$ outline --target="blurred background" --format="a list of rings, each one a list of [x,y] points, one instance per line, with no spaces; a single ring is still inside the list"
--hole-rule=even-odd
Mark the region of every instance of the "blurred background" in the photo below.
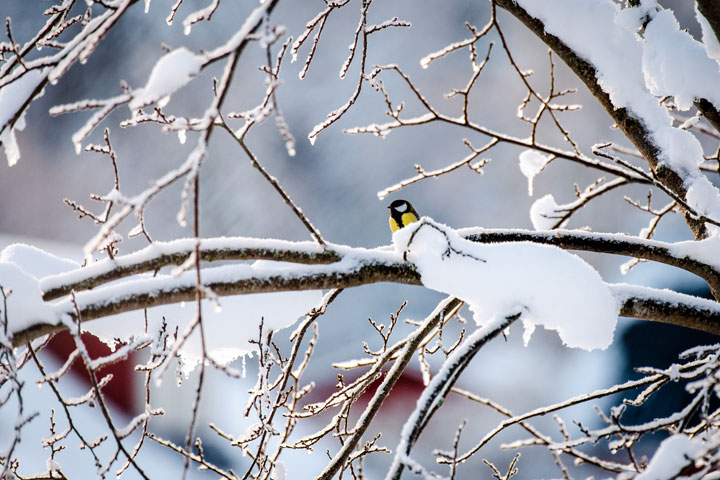
[[[421,181],[380,201],[377,192],[415,174],[414,163],[428,170],[456,162],[468,154],[465,137],[477,148],[488,141],[482,135],[439,124],[399,129],[382,139],[368,135],[345,135],[342,129],[389,121],[382,96],[365,84],[358,103],[311,145],[306,135],[332,111],[345,103],[356,87],[359,65],[356,58],[344,80],[338,76],[358,21],[360,6],[351,4],[331,14],[305,80],[298,79],[312,38],[302,47],[294,64],[286,54],[276,99],[296,140],[297,155],[289,157],[272,118],[253,130],[246,141],[268,171],[274,175],[328,241],[364,248],[390,244],[386,205],[398,197],[410,200],[421,214],[455,227],[533,228],[528,213],[533,201],[551,192],[559,204],[574,200],[574,182],[582,189],[597,179],[598,174],[561,160],[554,161],[536,178],[533,198],[518,165],[519,148],[500,144],[482,157],[491,159],[481,175],[464,168],[439,178]],[[76,155],[70,137],[90,117],[89,111],[50,118],[48,108],[89,98],[107,98],[120,93],[121,80],[133,87],[142,87],[165,46],[207,50],[226,42],[239,27],[256,2],[223,2],[211,21],[194,25],[189,36],[183,35],[182,18],[205,5],[188,1],[182,4],[172,26],[164,22],[173,2],[154,0],[145,14],[140,3],[131,9],[85,64],[77,64],[29,108],[26,128],[17,135],[22,157],[12,169],[0,161],[0,247],[17,241],[38,245],[68,258],[82,258],[82,247],[97,230],[90,219],[79,220],[63,200],[67,198],[100,211],[87,196],[107,193],[112,187],[112,168],[106,157],[93,153]],[[606,351],[591,353],[564,348],[555,334],[537,330],[528,347],[523,347],[518,324],[506,340],[496,339],[476,357],[458,385],[497,402],[517,414],[627,379],[638,366],[667,367],[685,347],[718,341],[708,334],[620,319],[615,344]],[[472,73],[466,48],[434,62],[424,70],[419,59],[469,35],[465,22],[480,28],[489,20],[489,3],[463,0],[439,3],[427,0],[398,0],[372,3],[368,23],[380,23],[395,16],[413,23],[411,28],[388,29],[370,36],[367,65],[397,63],[436,109],[454,116],[460,113],[461,99],[443,97],[454,88],[463,88]],[[296,240],[311,239],[302,225],[227,133],[217,130],[201,172],[201,235],[267,237]],[[315,381],[314,401],[333,391],[337,373],[329,364],[364,356],[361,341],[380,342],[366,319],[384,322],[407,299],[400,321],[424,319],[443,296],[421,288],[382,284],[346,290],[319,321],[320,339],[305,381]],[[194,132],[183,145],[175,134],[162,134],[155,124],[122,129],[119,124],[131,115],[121,106],[86,141],[100,144],[105,126],[118,156],[120,190],[131,196],[184,161],[195,144]],[[493,34],[478,43],[481,58],[491,40],[497,45],[470,98],[470,116],[477,124],[518,137],[528,137],[530,128],[515,115],[526,91]],[[470,419],[461,439],[461,451],[472,446],[503,418],[485,407],[454,396],[432,421],[414,454],[432,468],[431,449],[450,449],[456,429],[464,419]],[[629,146],[579,80],[556,58],[556,89],[578,88],[566,101],[584,107],[578,112],[559,115],[585,155],[595,143],[610,141]],[[644,203],[646,188],[629,187],[600,198],[571,218],[568,227],[637,235],[650,217],[625,203],[624,195]],[[222,374],[211,372],[199,423],[215,422],[239,436],[248,422],[242,417],[247,389],[255,382],[252,372],[244,382],[228,382]],[[664,266],[641,264],[623,277],[618,267],[628,259],[583,254],[609,283],[624,282],[704,294],[702,283],[691,275]],[[150,422],[156,432],[182,444],[188,423],[196,378],[191,376],[179,388],[171,381],[153,391],[155,405],[165,407],[166,415]],[[510,16],[499,10],[500,22],[519,67],[535,71],[529,81],[544,93],[550,84],[547,48]],[[255,107],[265,91],[264,50],[253,43],[243,56],[226,103],[228,111],[243,111]],[[416,362],[384,408],[382,444],[391,448],[423,385]],[[182,181],[161,193],[146,212],[147,228],[154,240],[169,240],[192,235],[177,223]],[[200,117],[212,98],[212,78],[220,75],[220,61],[174,95],[164,112]],[[50,2],[3,1],[3,14],[12,18],[15,38],[28,40],[44,22],[42,14]],[[461,479],[490,476],[480,458],[487,458],[504,471],[515,452],[499,450],[500,443],[528,436],[517,427],[503,434],[457,473]],[[279,3],[271,18],[295,38],[325,5],[321,0]],[[143,405],[142,375],[131,373],[115,378],[117,415],[135,415]],[[524,450],[516,479],[558,475],[552,457],[542,446]],[[243,472],[249,461],[216,435],[201,429],[206,447],[219,463]],[[393,74],[381,76],[395,104],[405,102],[404,117],[425,113],[408,88]],[[664,218],[654,238],[670,242],[692,238],[682,218]],[[700,38],[691,2],[660,2],[673,9],[682,26]],[[561,412],[568,426],[575,419],[595,428],[602,423],[589,404]],[[319,472],[326,460],[326,444],[309,456],[303,452],[289,455],[311,472]],[[558,147],[568,148],[548,120],[541,124],[539,141]],[[369,456],[365,474],[376,479],[390,462],[390,455]],[[123,254],[146,246],[143,238],[125,239],[117,246]],[[560,440],[558,427],[550,417],[537,420],[540,429]],[[311,420],[298,428],[301,435],[322,425]],[[658,401],[660,408],[673,408],[669,395]],[[126,235],[135,223],[126,221],[119,231]],[[457,338],[460,326],[453,322],[449,338]],[[600,446],[595,454],[610,458],[607,448]],[[62,361],[63,349],[58,346],[55,361]],[[248,358],[247,367],[251,373],[256,360]],[[402,324],[397,338],[411,327]],[[658,193],[655,207],[665,203]],[[706,152],[718,146],[709,141]]]

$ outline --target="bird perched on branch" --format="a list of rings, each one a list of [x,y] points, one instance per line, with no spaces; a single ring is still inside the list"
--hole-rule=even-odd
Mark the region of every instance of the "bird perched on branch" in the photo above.
[[[391,231],[394,232],[406,226],[419,220],[419,215],[410,203],[405,200],[394,200],[388,207],[390,210],[389,223]]]

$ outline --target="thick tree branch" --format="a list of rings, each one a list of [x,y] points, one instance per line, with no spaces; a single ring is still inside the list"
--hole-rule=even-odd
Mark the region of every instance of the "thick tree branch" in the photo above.
[[[516,242],[528,241],[552,245],[565,249],[586,251],[627,256],[661,263],[680,268],[699,276],[707,282],[714,294],[720,293],[720,272],[712,265],[690,257],[683,250],[683,243],[675,244],[616,234],[567,230],[537,231],[506,229],[467,228],[458,230],[460,234],[469,240],[481,243]],[[68,294],[73,290],[78,291],[89,289],[136,274],[157,271],[164,267],[183,264],[191,256],[194,246],[193,239],[182,239],[170,242],[158,242],[131,254],[97,262],[93,265],[42,279],[40,285],[45,301],[53,300]],[[354,250],[348,247],[331,245],[325,250],[314,242],[293,242],[278,240],[235,237],[233,238],[201,239],[200,248],[201,261],[228,260],[267,260],[306,264],[328,264],[340,261],[345,253]],[[692,246],[698,247],[693,241]]]
[[[56,299],[68,294],[73,290],[77,291],[91,289],[100,285],[136,274],[157,271],[164,267],[184,264],[194,251],[194,239],[181,239],[170,242],[156,242],[143,249],[131,254],[101,261],[90,266],[69,272],[45,278],[40,285],[43,292],[43,300],[47,301]],[[326,264],[339,261],[341,257],[331,250],[324,250],[313,242],[283,242],[264,239],[261,246],[256,239],[240,238],[201,239],[200,246],[200,256],[202,261],[232,260],[268,260],[308,264]]]
[[[720,113],[711,102],[706,99],[699,99],[694,102],[694,104],[698,110],[719,133],[720,131]]]
[[[210,267],[204,285],[221,296],[256,293],[353,287],[382,281],[420,285],[420,277],[411,265],[394,259],[391,252],[383,249],[369,250],[333,245],[327,251],[314,242],[293,242],[244,238],[202,239],[199,251],[201,260],[270,260],[302,264],[281,273],[248,272],[247,265],[234,265],[235,273],[212,276]],[[40,285],[46,301],[75,291],[82,321],[89,320],[138,309],[192,300],[197,288],[193,282],[165,275],[159,277],[137,279],[129,290],[127,284],[106,286],[92,291],[82,291],[135,274],[157,271],[166,266],[183,264],[191,258],[194,247],[192,238],[165,243],[157,242],[133,254],[106,260],[90,266],[42,279]],[[715,293],[720,284],[720,274],[714,266],[688,256],[684,243],[673,244],[615,234],[558,230],[543,232],[520,230],[489,230],[473,228],[460,230],[460,234],[469,240],[484,243],[533,241],[562,248],[629,256],[671,265],[693,273],[706,280]],[[714,303],[698,306],[687,299],[677,302],[650,295],[642,298],[622,293],[622,315],[674,324],[720,334],[720,307]],[[19,345],[45,334],[62,330],[65,326],[41,323],[14,334],[13,343]],[[74,309],[69,305],[61,313],[74,317]],[[698,242],[685,242],[695,247]]]
[[[492,0],[497,4],[513,15],[552,49],[583,82],[591,93],[605,109],[623,133],[635,146],[652,169],[657,179],[668,187],[681,198],[685,198],[687,192],[681,176],[658,159],[659,149],[652,139],[651,135],[641,119],[635,116],[625,108],[617,108],[612,102],[608,94],[603,90],[598,81],[595,68],[557,37],[546,32],[543,22],[533,17],[513,0]],[[704,239],[707,235],[707,230],[705,224],[692,216],[689,212],[683,210],[684,218],[697,239]]]
[[[708,264],[693,258],[682,252],[681,244],[674,244],[618,234],[587,232],[571,230],[560,230],[544,231],[485,229],[469,228],[459,230],[460,234],[469,240],[484,243],[513,242],[529,241],[557,246],[564,249],[586,251],[628,256],[645,260],[657,262],[683,269],[700,277],[707,282],[715,298],[720,298],[720,271]]]
[[[275,292],[347,288],[384,281],[398,283],[420,285],[419,275],[410,264],[380,260],[375,262],[361,260],[354,263],[338,262],[332,265],[310,266],[298,266],[296,270],[291,272],[248,275],[247,269],[239,269],[236,275],[228,271],[221,271],[216,275],[208,268],[204,273],[204,286],[221,296]],[[126,284],[107,286],[97,290],[77,293],[75,297],[81,322],[135,310],[193,300],[197,291],[193,275],[187,275],[172,282],[166,276],[138,280],[130,293]],[[61,331],[67,327],[63,324],[39,323],[13,334],[12,343],[17,346],[46,334]],[[59,312],[73,319],[77,316],[69,300],[65,299],[58,306]]]
[[[671,295],[664,296],[662,291],[648,288],[629,285],[609,285],[611,291],[621,306],[620,315],[626,317],[660,322],[694,329],[720,336],[720,304],[712,301],[670,292]]]
[[[349,258],[330,265],[299,265],[281,272],[273,269],[263,273],[241,265],[204,270],[204,285],[219,296],[290,291],[346,288],[381,282],[389,282],[414,285],[421,285],[420,276],[411,264],[389,260],[384,254],[374,257],[370,255],[364,258]],[[130,311],[191,300],[195,299],[196,287],[192,274],[177,278],[164,276],[137,280],[130,288],[127,284],[111,285],[92,291],[80,292],[74,295],[74,302],[66,299],[55,305],[59,315],[77,321],[78,313],[81,322]],[[628,286],[611,286],[621,308],[621,315],[690,327],[715,334],[720,334],[720,303],[671,292]],[[13,345],[18,346],[46,334],[66,329],[65,323],[51,324],[39,322],[34,325],[14,333],[12,339]]]

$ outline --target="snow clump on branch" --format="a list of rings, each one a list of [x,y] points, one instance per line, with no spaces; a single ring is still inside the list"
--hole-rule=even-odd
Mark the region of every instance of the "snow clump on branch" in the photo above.
[[[474,314],[475,321],[480,325],[492,320],[520,313],[525,329],[523,337],[526,345],[537,325],[557,331],[565,346],[589,350],[606,348],[612,343],[619,307],[609,289],[595,270],[580,258],[556,247],[526,242],[513,243],[479,244],[461,238],[456,231],[427,217],[394,233],[393,242],[396,251],[417,267],[424,286],[456,297],[467,303]]]
[[[194,77],[198,75],[205,61],[204,57],[193,53],[184,47],[180,47],[166,54],[160,58],[153,68],[145,87],[135,90],[129,105],[132,112],[136,112],[143,107],[156,103],[161,107],[167,104],[172,93],[183,87]]]

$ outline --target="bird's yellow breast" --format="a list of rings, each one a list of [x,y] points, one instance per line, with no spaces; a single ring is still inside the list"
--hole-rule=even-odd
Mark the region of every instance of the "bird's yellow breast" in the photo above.
[[[401,228],[402,228],[410,224],[419,220],[415,214],[411,212],[407,212],[401,215],[401,224],[398,224],[394,218],[390,215],[389,222],[391,231],[394,232]]]
[[[419,220],[417,216],[413,213],[412,212],[408,212],[403,214],[401,218],[402,224],[403,227],[415,222]]]

